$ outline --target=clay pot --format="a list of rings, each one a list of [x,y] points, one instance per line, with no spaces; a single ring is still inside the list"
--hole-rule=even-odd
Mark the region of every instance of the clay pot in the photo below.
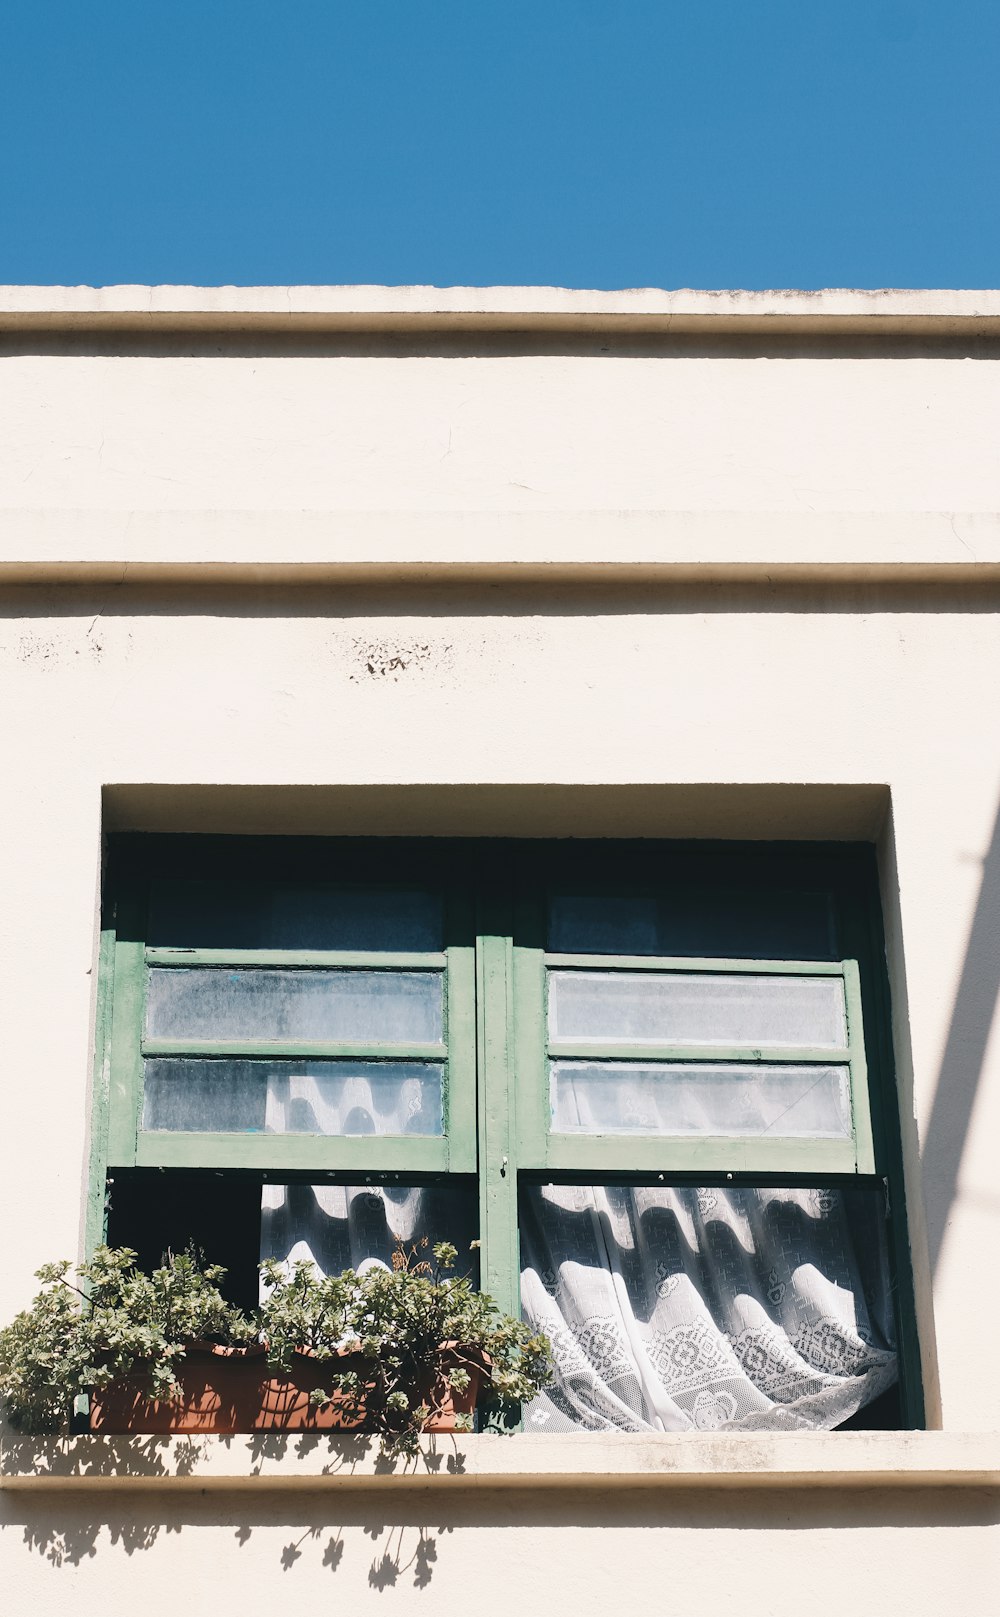
[[[231,1434],[258,1431],[298,1431],[333,1432],[365,1429],[364,1415],[356,1401],[336,1394],[320,1408],[310,1402],[310,1393],[329,1384],[329,1361],[319,1361],[309,1352],[295,1353],[292,1374],[286,1378],[268,1368],[264,1347],[228,1348],[192,1343],[176,1370],[182,1394],[176,1402],[149,1399],[141,1376],[123,1378],[90,1395],[90,1431],[99,1434]],[[452,1343],[441,1347],[440,1368],[434,1384],[417,1387],[418,1400],[439,1405],[424,1429],[437,1432],[455,1431],[457,1417],[474,1413],[484,1373],[483,1366],[461,1355],[461,1364],[470,1374],[470,1386],[458,1394],[444,1381],[444,1371],[459,1360]],[[341,1368],[355,1368],[363,1374],[366,1360],[359,1354],[347,1354]]]
[[[329,1361],[318,1360],[307,1350],[295,1354],[292,1375],[284,1380],[270,1370],[266,1374],[260,1413],[254,1429],[315,1431],[364,1430],[364,1414],[357,1399],[334,1393],[328,1403],[318,1407],[310,1402],[310,1393],[329,1386]],[[456,1417],[474,1413],[484,1375],[484,1365],[458,1354],[453,1343],[441,1347],[438,1372],[433,1382],[417,1386],[417,1400],[437,1407],[424,1426],[425,1431],[447,1432],[456,1430]],[[445,1372],[459,1363],[469,1372],[471,1384],[461,1393],[454,1392],[445,1379]],[[366,1361],[358,1352],[342,1355],[340,1368],[356,1370],[363,1377]]]
[[[206,1344],[190,1344],[176,1371],[182,1394],[176,1402],[149,1398],[143,1376],[124,1377],[90,1393],[90,1431],[99,1434],[235,1433],[254,1430],[261,1408],[262,1384],[267,1372],[264,1347],[230,1348]]]

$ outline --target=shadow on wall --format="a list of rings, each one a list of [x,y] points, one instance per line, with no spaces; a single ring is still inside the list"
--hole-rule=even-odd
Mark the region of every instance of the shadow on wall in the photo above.
[[[213,1575],[219,1582],[239,1570],[240,1552],[259,1535],[267,1535],[265,1563],[295,1590],[295,1573],[305,1574],[315,1592],[317,1574],[345,1572],[355,1591],[360,1580],[380,1593],[396,1586],[423,1589],[431,1584],[443,1542],[452,1534],[475,1530],[478,1576],[502,1574],[515,1545],[489,1536],[489,1530],[507,1526],[536,1532],[575,1528],[597,1533],[606,1528],[717,1532],[723,1528],[760,1533],[856,1531],[867,1535],[880,1528],[939,1529],[992,1526],[1000,1522],[1000,1493],[993,1489],[766,1490],[733,1494],[698,1488],[616,1490],[613,1512],[604,1489],[543,1490],[423,1488],[417,1478],[360,1489],[347,1483],[307,1492],[263,1487],[261,1491],[190,1493],[115,1490],[7,1492],[0,1516],[12,1538],[19,1527],[26,1547],[56,1568],[76,1568],[103,1553],[130,1556],[152,1548],[160,1537],[213,1528],[218,1536]]]
[[[983,1070],[987,1046],[1000,992],[1000,809],[984,862],[980,891],[954,1006],[923,1150],[923,1179],[930,1262],[935,1273],[939,1264],[952,1208],[956,1200],[961,1163]]]
[[[438,648],[428,641],[428,621],[440,621],[447,636],[453,619],[515,619],[635,616],[734,615],[996,615],[1000,607],[1000,580],[989,569],[973,579],[802,578],[786,567],[764,576],[699,581],[671,575],[655,565],[629,564],[624,576],[573,577],[559,571],[547,579],[545,566],[526,577],[522,562],[487,580],[469,575],[436,576],[426,565],[372,564],[366,580],[305,565],[298,583],[262,563],[258,579],[138,580],[123,578],[101,583],[0,583],[0,622],[16,626],[2,650],[6,664],[50,672],[59,667],[99,666],[112,650],[116,619],[140,620],[179,617],[191,619],[325,620],[331,632],[326,646],[353,654],[343,659],[355,672],[376,679],[421,674]],[[401,636],[398,648],[376,642],[370,671],[368,628],[351,644],[349,632],[355,620],[394,620],[392,633]]]
[[[885,360],[925,362],[928,358],[990,362],[996,360],[998,344],[993,334],[968,332],[924,334],[772,332],[767,334],[670,332],[488,331],[320,331],[259,330],[244,332],[214,328],[211,332],[192,330],[183,333],[148,330],[65,330],[57,332],[4,330],[0,333],[0,357],[134,358],[232,360],[409,360],[425,358],[455,361],[533,357],[600,359],[746,360]]]
[[[117,1549],[128,1556],[152,1548],[162,1533],[179,1533],[183,1525],[231,1527],[237,1549],[251,1538],[253,1509],[246,1493],[222,1495],[221,1515],[191,1508],[191,1493],[181,1502],[176,1495],[204,1457],[204,1438],[133,1437],[64,1451],[49,1439],[18,1436],[5,1441],[5,1461],[46,1479],[50,1486],[23,1499],[28,1507],[19,1511],[16,1493],[0,1494],[0,1529],[22,1526],[24,1544],[55,1567],[77,1567],[96,1556],[100,1547]],[[451,1525],[431,1526],[434,1510],[383,1508],[368,1486],[363,1501],[349,1475],[375,1446],[368,1436],[342,1438],[332,1447],[324,1436],[304,1433],[292,1439],[269,1432],[250,1445],[258,1477],[267,1461],[324,1450],[327,1454],[308,1504],[281,1510],[280,1499],[260,1514],[260,1527],[294,1526],[296,1531],[276,1556],[277,1564],[285,1573],[305,1558],[332,1572],[339,1569],[345,1550],[344,1528],[356,1528],[378,1546],[368,1572],[368,1586],[383,1591],[411,1575],[414,1588],[430,1583],[440,1534],[453,1531]],[[455,1438],[443,1438],[416,1461],[376,1456],[373,1476],[387,1479],[383,1486],[404,1498],[432,1478],[463,1475],[467,1464]],[[318,1502],[323,1478],[340,1478],[337,1500],[348,1500],[343,1526],[330,1528],[338,1513],[328,1492]],[[127,1490],[130,1480],[148,1494],[152,1483],[157,1504],[145,1511],[114,1486]],[[99,1504],[94,1494],[73,1497],[73,1479],[102,1484]],[[229,1439],[212,1437],[209,1442],[226,1444]]]

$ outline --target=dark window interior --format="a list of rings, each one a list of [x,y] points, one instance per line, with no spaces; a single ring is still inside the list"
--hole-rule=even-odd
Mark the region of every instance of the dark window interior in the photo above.
[[[254,1308],[258,1300],[257,1266],[260,1246],[261,1182],[259,1175],[205,1171],[152,1169],[116,1169],[108,1182],[107,1241],[110,1246],[128,1246],[137,1250],[140,1267],[147,1271],[158,1266],[167,1252],[184,1252],[192,1247],[204,1261],[221,1264],[229,1271],[221,1289],[233,1304]]]

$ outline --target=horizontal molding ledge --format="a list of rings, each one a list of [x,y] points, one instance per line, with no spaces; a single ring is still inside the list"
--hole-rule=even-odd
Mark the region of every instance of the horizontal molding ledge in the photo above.
[[[1000,511],[855,512],[639,511],[498,511],[85,510],[44,508],[0,511],[0,583],[92,581],[295,582],[413,579],[597,579],[748,580],[832,578],[847,580],[965,580],[1000,576]]]
[[[424,1438],[420,1457],[391,1464],[378,1460],[374,1442],[312,1435],[148,1437],[5,1438],[0,1447],[0,1489],[239,1489],[244,1488],[491,1489],[544,1487],[606,1489],[611,1481],[619,1488],[767,1489],[813,1487],[841,1489],[1000,1487],[1000,1434],[882,1432],[682,1435],[528,1434],[512,1437],[486,1435]]]
[[[483,331],[599,333],[786,333],[907,335],[1000,334],[1000,292],[981,290],[848,290],[709,291],[644,288],[613,292],[545,287],[310,286],[256,287],[127,286],[104,287],[0,286],[0,330],[47,332],[113,331],[360,332]]]

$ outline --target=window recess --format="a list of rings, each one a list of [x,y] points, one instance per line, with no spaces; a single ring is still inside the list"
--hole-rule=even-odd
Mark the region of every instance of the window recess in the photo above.
[[[99,1061],[89,1239],[137,1245],[146,1261],[192,1240],[210,1257],[233,1262],[232,1294],[251,1296],[258,1256],[310,1256],[325,1269],[391,1256],[392,1243],[448,1238],[461,1248],[502,1307],[525,1310],[553,1335],[560,1378],[551,1398],[525,1413],[530,1429],[677,1430],[922,1422],[875,867],[871,849],[835,846],[118,836],[111,839],[100,989],[106,1060]]]

